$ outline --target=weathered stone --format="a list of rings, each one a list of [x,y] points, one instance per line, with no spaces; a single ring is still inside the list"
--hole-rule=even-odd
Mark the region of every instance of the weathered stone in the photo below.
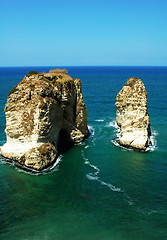
[[[37,170],[41,170],[53,164],[56,160],[61,148],[67,149],[68,146],[63,146],[64,144],[69,146],[82,141],[89,135],[87,124],[87,113],[86,106],[84,103],[81,88],[81,82],[78,78],[74,81],[67,73],[59,73],[52,71],[53,72],[30,75],[28,75],[17,85],[17,91],[15,91],[9,95],[5,106],[6,122],[6,127],[5,131],[7,136],[7,142],[2,146],[1,151],[2,156],[11,159],[24,166]]]
[[[147,112],[147,93],[144,85],[142,81],[138,78],[129,78],[117,96],[115,105],[117,108],[116,116],[116,121],[121,130],[120,135],[118,142],[121,145],[129,148],[133,148],[139,150],[146,150],[150,143],[149,137],[151,133],[150,128],[150,120],[149,116]]]

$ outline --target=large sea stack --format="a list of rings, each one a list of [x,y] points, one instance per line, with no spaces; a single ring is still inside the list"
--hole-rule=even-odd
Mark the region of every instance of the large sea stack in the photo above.
[[[26,75],[23,79],[9,94],[5,107],[6,123],[6,127],[5,131],[7,136],[7,142],[1,147],[1,155],[7,158],[15,161],[19,164],[35,170],[41,170],[46,168],[56,162],[58,154],[66,150],[72,145],[80,142],[87,138],[89,134],[87,123],[87,110],[83,98],[80,79],[73,80],[67,73],[65,70],[53,70],[48,73],[38,73],[33,71]]]
[[[145,151],[148,146],[149,146],[150,142],[149,138],[151,133],[150,128],[150,120],[149,116],[147,112],[147,93],[144,85],[142,81],[138,78],[133,77],[128,79],[128,81],[124,85],[120,92],[117,94],[115,106],[117,107],[116,118],[117,125],[119,126],[121,131],[118,143],[123,146],[137,150]]]

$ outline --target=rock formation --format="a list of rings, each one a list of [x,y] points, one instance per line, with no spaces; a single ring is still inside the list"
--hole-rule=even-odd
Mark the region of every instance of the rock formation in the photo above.
[[[21,165],[36,170],[41,170],[51,165],[56,161],[58,154],[66,150],[69,146],[82,141],[89,135],[87,124],[87,112],[81,89],[81,82],[79,78],[74,80],[66,73],[56,71],[54,72],[53,70],[48,73],[38,73],[33,71],[26,75],[16,88],[12,89],[9,94],[7,102],[5,106],[6,123],[6,127],[5,131],[7,136],[7,142],[1,147],[1,155],[7,158],[15,161]]]
[[[151,133],[150,128],[150,120],[149,116],[147,112],[147,93],[144,85],[142,81],[138,78],[133,78],[128,78],[128,80],[124,85],[120,92],[117,94],[115,106],[117,107],[116,117],[116,121],[121,130],[120,135],[118,142],[121,145],[126,147],[144,151],[149,146],[150,142],[149,137]]]

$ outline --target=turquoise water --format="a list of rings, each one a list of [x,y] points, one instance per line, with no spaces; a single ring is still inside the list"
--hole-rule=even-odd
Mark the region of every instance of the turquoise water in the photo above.
[[[0,239],[16,240],[86,240],[102,239],[107,240],[138,240],[167,239],[167,124],[167,67],[68,67],[69,73],[73,78],[77,77],[81,78],[84,98],[88,111],[88,124],[92,135],[84,143],[77,145],[61,156],[59,164],[50,171],[39,175],[31,175],[0,159]],[[151,122],[153,147],[150,152],[144,153],[129,151],[114,145],[112,141],[118,132],[115,126],[115,99],[118,92],[128,78],[133,76],[141,78],[145,84],[148,95],[148,110]],[[33,68],[0,68],[0,144],[5,143],[5,117],[3,111],[8,92]],[[32,70],[47,71],[51,68],[39,67]]]

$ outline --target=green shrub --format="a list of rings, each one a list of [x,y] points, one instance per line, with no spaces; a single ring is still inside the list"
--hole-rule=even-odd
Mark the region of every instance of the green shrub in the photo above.
[[[25,76],[29,76],[34,75],[39,73],[36,71],[31,71]]]
[[[17,91],[18,91],[20,90],[15,87],[12,89],[11,90],[8,95],[8,96],[13,93]]]
[[[50,84],[50,81],[46,78],[43,76],[41,80],[45,81]]]
[[[54,75],[53,80],[57,80],[58,78],[59,77],[55,76]]]
[[[62,75],[58,75],[58,76],[61,80],[63,78]]]

